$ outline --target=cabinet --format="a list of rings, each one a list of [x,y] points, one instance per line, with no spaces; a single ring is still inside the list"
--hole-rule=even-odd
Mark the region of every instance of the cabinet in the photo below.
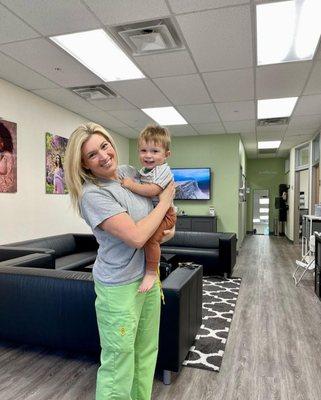
[[[176,230],[181,231],[206,232],[217,232],[217,216],[194,216],[180,215],[177,217]]]

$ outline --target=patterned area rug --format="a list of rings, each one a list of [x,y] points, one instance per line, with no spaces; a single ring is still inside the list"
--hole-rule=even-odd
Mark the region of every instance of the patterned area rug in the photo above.
[[[203,279],[203,311],[202,324],[195,340],[195,345],[190,348],[190,351],[183,365],[190,367],[215,371],[219,371],[222,361],[229,331],[238,295],[241,282],[241,278],[232,278],[224,280],[220,278],[210,277]]]

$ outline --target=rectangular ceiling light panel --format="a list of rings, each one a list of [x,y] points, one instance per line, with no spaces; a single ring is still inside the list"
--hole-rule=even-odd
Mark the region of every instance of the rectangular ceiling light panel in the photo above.
[[[321,0],[293,0],[256,5],[257,31],[257,61],[258,65],[272,64],[286,62],[312,59],[320,37],[321,29],[320,19],[321,11]]]
[[[145,77],[143,74],[114,41],[109,37],[105,31],[100,29],[90,31],[56,36],[49,38],[66,51],[105,82],[123,80],[140,79]]]
[[[257,119],[276,118],[287,117],[291,115],[297,101],[298,97],[287,97],[289,98],[270,99],[258,100],[257,109]]]
[[[279,147],[281,142],[280,140],[275,140],[277,141],[259,141],[258,144],[258,149],[275,149]]]
[[[154,120],[160,125],[166,125],[164,126],[173,125],[184,125],[188,124],[186,120],[180,115],[174,107],[161,107],[157,108],[145,108],[141,110]]]

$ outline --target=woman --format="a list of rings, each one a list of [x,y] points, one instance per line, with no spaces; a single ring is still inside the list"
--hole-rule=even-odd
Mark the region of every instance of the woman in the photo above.
[[[13,142],[10,132],[4,124],[0,122],[0,192],[11,192],[14,185],[14,178],[13,174],[14,168]]]
[[[61,157],[59,154],[56,154],[54,162],[54,172],[53,179],[54,189],[53,193],[58,194],[64,194],[64,172]]]
[[[169,184],[160,196],[160,203],[153,209],[151,200],[131,192],[121,185],[121,178],[125,176],[136,177],[136,170],[128,166],[118,166],[117,152],[112,138],[99,124],[87,123],[77,128],[69,139],[65,157],[65,167],[66,181],[73,204],[91,228],[99,244],[98,252],[93,271],[97,298],[95,303],[101,346],[101,364],[97,374],[96,400],[110,399],[125,400],[150,400],[153,379],[157,355],[160,311],[160,289],[157,283],[147,293],[139,293],[138,289],[144,274],[145,261],[143,245],[156,230],[172,202],[175,190],[173,184]],[[167,232],[166,239],[172,238],[174,231]]]

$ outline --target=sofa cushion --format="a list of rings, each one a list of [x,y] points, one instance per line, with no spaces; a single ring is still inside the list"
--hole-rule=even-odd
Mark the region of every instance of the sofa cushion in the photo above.
[[[189,247],[188,248],[184,247],[166,246],[162,246],[162,253],[166,253],[178,255],[191,256],[195,256],[211,258],[219,259],[219,250],[217,249],[213,249]]]
[[[95,261],[97,255],[97,251],[87,251],[89,252],[84,252],[76,253],[64,256],[56,259],[56,269],[72,269],[85,266],[91,264]]]
[[[9,246],[20,246],[31,248],[42,248],[53,249],[55,252],[55,258],[63,257],[76,251],[76,244],[74,236],[71,234],[62,234],[64,235],[59,235],[42,238],[19,242],[13,243]]]
[[[167,246],[182,247],[205,248],[219,248],[219,235],[211,233],[203,232],[194,232],[180,231],[176,231],[174,237],[163,245],[162,244],[162,248]]]

